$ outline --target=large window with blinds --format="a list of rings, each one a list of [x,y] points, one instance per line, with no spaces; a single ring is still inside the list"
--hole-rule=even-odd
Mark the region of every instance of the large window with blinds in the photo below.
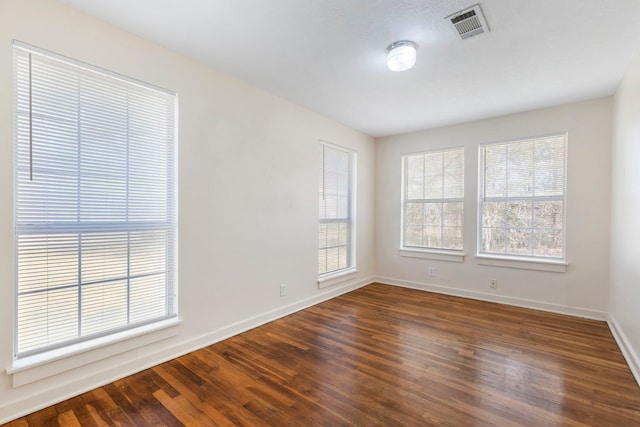
[[[15,81],[14,102],[14,213],[16,258],[14,355],[19,358],[159,321],[176,317],[176,97],[174,93],[30,46],[16,42],[14,46]]]
[[[461,251],[463,247],[464,171],[464,147],[403,155],[403,226],[402,245],[403,249],[433,250],[450,250]]]
[[[561,260],[565,259],[565,197],[567,133],[553,135],[508,142],[485,144],[480,146],[479,253],[500,256]]]
[[[355,162],[355,153],[349,150],[323,142],[321,146],[319,200],[319,231],[318,235],[319,245],[318,253],[319,265],[319,273],[321,277],[347,270],[354,267],[353,240],[354,231],[353,206],[355,195],[353,189]]]

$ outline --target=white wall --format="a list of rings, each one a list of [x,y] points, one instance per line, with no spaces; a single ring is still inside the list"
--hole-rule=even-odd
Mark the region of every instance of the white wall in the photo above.
[[[0,201],[0,399],[0,423],[214,341],[238,331],[370,282],[374,274],[374,143],[371,138],[132,35],[49,0],[1,0],[0,5]],[[12,38],[179,92],[179,310],[183,323],[170,332],[176,335],[134,350],[129,341],[68,359],[57,365],[70,370],[14,388],[11,377],[3,370],[12,366],[13,264],[12,91]],[[319,138],[356,150],[358,157],[357,279],[319,291],[316,284]],[[288,285],[287,297],[279,297],[280,282]],[[100,361],[84,364],[110,354]],[[37,372],[48,372],[48,365]],[[164,331],[158,337],[171,335]]]
[[[377,141],[376,188],[376,264],[379,281],[441,292],[603,319],[608,311],[610,166],[612,98],[595,100],[408,134],[384,138]],[[478,144],[554,133],[568,131],[567,222],[567,241],[566,252],[569,265],[565,273],[548,272],[478,265],[475,261],[477,226]],[[465,146],[465,200],[464,237],[465,261],[460,263],[401,257],[399,253],[401,229],[401,156],[406,153],[458,146]],[[436,267],[437,277],[433,279],[427,276],[428,266]],[[498,290],[489,289],[489,279],[498,279]]]
[[[614,107],[614,132],[612,164],[612,204],[611,215],[612,223],[611,232],[610,323],[618,341],[635,375],[636,379],[640,385],[640,263],[638,255],[640,251],[640,74],[640,56],[638,56],[628,70],[615,96]]]

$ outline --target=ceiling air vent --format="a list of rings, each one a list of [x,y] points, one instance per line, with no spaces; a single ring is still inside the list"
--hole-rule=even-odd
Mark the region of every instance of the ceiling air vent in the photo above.
[[[457,12],[444,18],[449,20],[463,40],[472,37],[476,36],[489,31],[489,29],[479,4],[477,4],[469,8]]]

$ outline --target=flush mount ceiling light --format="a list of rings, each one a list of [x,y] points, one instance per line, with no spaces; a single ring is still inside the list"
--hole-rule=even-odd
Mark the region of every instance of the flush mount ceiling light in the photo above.
[[[390,70],[395,71],[404,71],[410,69],[415,65],[417,53],[417,44],[410,41],[403,40],[392,43],[387,49],[387,64]]]

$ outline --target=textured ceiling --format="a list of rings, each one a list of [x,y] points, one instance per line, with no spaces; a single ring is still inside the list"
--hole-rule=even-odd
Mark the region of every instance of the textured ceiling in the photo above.
[[[480,2],[491,32],[463,41],[443,17],[474,4],[473,0],[69,0],[58,0],[98,18],[189,56],[231,75],[373,136],[383,136],[457,123],[613,94],[629,62],[640,50],[640,0],[484,0]],[[386,46],[400,39],[412,40],[419,45],[417,65],[412,69],[401,73],[389,71],[385,65]]]

